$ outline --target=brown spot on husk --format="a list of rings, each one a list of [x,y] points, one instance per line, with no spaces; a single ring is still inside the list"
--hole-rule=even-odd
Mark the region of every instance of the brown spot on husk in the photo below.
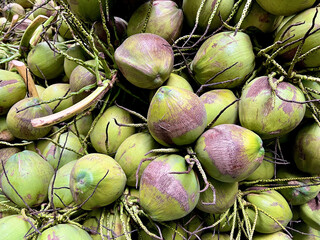
[[[315,198],[311,200],[307,203],[310,208],[312,211],[316,211],[320,210],[320,192]]]
[[[13,84],[18,82],[18,80],[9,80],[3,81],[4,80],[0,81],[0,87],[4,87],[8,85]]]
[[[253,98],[257,97],[261,92],[267,90],[269,94],[270,92],[271,94],[271,88],[268,81],[268,77],[266,76],[262,77],[258,78],[260,79],[255,80],[255,82],[250,86],[248,91],[246,95],[246,97]]]

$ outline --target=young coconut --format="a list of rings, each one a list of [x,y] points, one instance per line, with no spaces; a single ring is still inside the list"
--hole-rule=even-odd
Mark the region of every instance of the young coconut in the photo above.
[[[25,237],[30,231],[31,230],[32,232],[32,225],[27,221],[26,216],[18,215],[11,215],[0,219],[0,223],[1,239],[4,240],[25,239]],[[28,220],[34,223],[30,218]]]
[[[74,201],[81,206],[82,209],[86,210],[90,210],[108,205],[115,201],[123,193],[126,183],[126,176],[120,165],[112,158],[108,155],[95,153],[85,155],[83,158],[78,159],[72,170],[70,178],[70,188]]]
[[[92,239],[89,234],[89,233],[77,226],[72,224],[58,224],[45,230],[38,236],[37,240],[59,239],[64,240],[70,239],[85,240],[92,240]]]
[[[138,33],[127,38],[116,50],[114,56],[117,64],[121,72],[130,83],[140,88],[153,89],[160,87],[168,78],[173,69],[174,56],[171,45],[163,38],[157,35],[149,33]]]
[[[304,117],[306,108],[305,104],[298,103],[306,100],[301,90],[290,83],[281,81],[273,90],[271,85],[275,83],[278,80],[273,77],[270,85],[269,76],[261,76],[263,77],[258,77],[253,80],[243,88],[240,101],[239,102],[239,117],[241,125],[242,126],[255,132],[263,139],[268,139],[282,136],[290,132],[297,127]]]
[[[175,154],[171,154],[169,155],[162,155],[151,162],[145,169],[141,177],[139,193],[140,204],[146,214],[156,221],[166,221],[175,220],[183,217],[190,213],[196,206],[199,198],[200,185],[197,176],[192,169],[188,174],[187,171],[188,167],[184,158]]]
[[[216,85],[209,86],[212,88],[233,88],[242,84],[254,70],[255,64],[255,57],[250,37],[246,33],[238,32],[235,36],[234,32],[228,31],[226,32],[222,32],[215,34],[206,40],[200,47],[191,63],[190,68],[194,75],[195,80],[200,84],[211,84],[215,83]],[[232,81],[227,83],[217,84],[228,80]]]
[[[207,123],[207,117],[204,104],[196,94],[184,89],[171,86],[162,86],[157,91],[153,97],[148,110],[147,121],[149,131],[156,141],[165,146],[182,145],[191,144],[201,135],[205,128]]]
[[[258,233],[253,236],[252,240],[292,240],[293,238],[287,234],[281,231],[279,231],[277,232],[268,234],[264,234]],[[301,240],[300,238],[299,240]]]
[[[307,224],[313,228],[319,231],[320,231],[320,193],[318,193],[318,195],[314,198],[306,203],[299,206],[299,214],[301,219]]]
[[[195,152],[205,171],[214,179],[224,182],[237,182],[245,179],[259,167],[263,160],[264,156],[264,150],[261,138],[253,132],[240,126],[233,124],[221,124],[206,131],[201,135],[195,144]]]
[[[54,173],[53,167],[38,154],[31,151],[25,150],[12,155],[6,162],[4,170],[1,174],[0,181],[2,189],[6,196],[12,200],[16,204],[21,207],[26,207],[26,203],[30,207],[38,206],[42,203],[47,200],[47,196],[49,184],[50,180]],[[19,195],[15,192],[17,191]],[[13,190],[12,185],[14,188]],[[21,200],[20,195],[22,198]]]
[[[5,147],[0,149],[0,172],[1,174],[3,170],[2,165],[2,161],[5,164],[10,157],[15,154],[21,151],[22,150],[16,147]]]
[[[66,52],[66,54],[74,58],[85,61],[85,52],[80,45],[72,45],[71,48],[70,46]],[[64,59],[64,71],[67,77],[70,79],[70,76],[72,72],[78,65],[79,64],[75,62],[68,59]]]

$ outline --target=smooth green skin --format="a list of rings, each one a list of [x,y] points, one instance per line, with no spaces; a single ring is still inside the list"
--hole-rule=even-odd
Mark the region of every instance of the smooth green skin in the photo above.
[[[280,0],[282,1],[276,0],[257,0],[257,3],[264,9],[268,12],[275,15],[287,16],[292,15],[310,7],[314,4],[316,0]]]
[[[162,235],[163,239],[167,239],[182,240],[189,239],[186,237],[188,237],[187,233],[177,222],[171,221],[167,223],[166,224],[170,227],[164,227],[162,230]],[[176,233],[179,232],[180,234]]]
[[[320,174],[320,129],[316,122],[308,123],[299,130],[295,138],[295,141],[293,149],[293,158],[297,168],[303,172],[311,174]]]
[[[315,198],[304,204],[300,205],[300,212],[299,210],[300,217],[303,221],[311,227],[319,231],[320,231],[320,193],[319,193],[316,198]]]
[[[286,41],[285,40],[286,44],[290,43],[305,36],[306,32],[311,28],[313,18],[316,12],[316,8],[310,8],[297,14],[293,17],[284,25],[282,27],[277,33],[274,41],[284,40],[290,38],[290,40]],[[303,54],[315,47],[319,46],[320,32],[316,30],[320,27],[316,24],[312,31],[317,31],[306,39],[304,44],[302,48],[301,54]],[[299,64],[305,67],[320,67],[320,58],[319,56],[320,50],[318,49],[304,58]],[[297,48],[300,43],[300,41],[290,46],[279,52],[279,55],[287,61],[291,62],[295,54]],[[298,26],[290,27],[291,25],[295,24],[303,22],[305,23]],[[319,23],[320,19],[319,13],[315,21],[317,23]],[[281,40],[280,38],[286,30],[286,32]]]
[[[52,126],[41,128],[34,128],[31,123],[31,119],[47,116],[52,114],[52,110],[48,105],[44,104],[39,105],[40,99],[33,97],[31,98],[25,98],[14,104],[10,109],[7,115],[6,121],[9,131],[17,138],[28,140],[35,140],[45,136],[49,133],[52,128]],[[27,108],[25,107],[29,107],[25,110],[21,111],[17,113],[15,109],[22,109]]]
[[[139,165],[142,160],[147,158],[154,157],[156,154],[153,153],[146,155],[149,151],[160,147],[158,143],[154,140],[150,134],[145,132],[141,132],[132,135],[125,139],[119,147],[115,156],[115,159],[120,165],[124,171],[127,177],[127,185],[134,187],[136,186],[136,172],[138,169]],[[139,175],[138,179],[140,179],[142,173],[146,167],[151,161],[146,161],[142,163],[139,171]]]
[[[221,22],[219,16],[219,12],[223,20],[226,20],[229,15],[230,14],[235,1],[233,0],[222,0],[220,4],[208,30],[209,33],[221,26]],[[183,0],[182,8],[185,16],[186,21],[190,28],[193,28],[195,25],[197,12],[199,8],[202,1],[200,0]],[[204,3],[203,9],[200,14],[199,19],[197,30],[202,33],[205,32],[210,17],[216,4],[216,0],[209,0]]]
[[[146,33],[152,33],[160,36],[171,44],[179,37],[182,29],[183,18],[183,13],[181,9],[179,9],[176,3],[172,1],[155,1],[152,7],[145,30]],[[136,34],[141,33],[144,27],[146,16],[147,18],[149,8],[150,6],[150,2],[146,2],[139,6],[131,16],[128,23],[127,31],[127,35],[130,36]],[[161,21],[158,20],[161,19]]]
[[[187,164],[184,158],[175,154],[171,154],[169,155],[162,155],[151,162],[144,171],[141,177],[139,192],[139,197],[140,205],[147,214],[155,221],[169,221],[178,219],[183,217],[190,213],[195,208],[199,198],[200,185],[197,176],[193,170],[186,174],[170,174],[170,172],[185,172],[188,168]]]
[[[69,162],[80,158],[84,151],[83,147],[80,142],[78,138],[74,133],[70,132],[68,133],[66,132],[60,135],[56,135],[52,137],[52,140],[59,143],[61,146],[65,146],[67,149],[62,150],[59,146],[49,140],[40,140],[33,145],[27,146],[27,149],[32,151],[37,152],[36,147],[45,158],[52,166],[53,168],[57,167],[59,162],[59,168],[60,168]],[[67,150],[69,149],[73,149],[75,151]],[[59,161],[60,158],[60,163]]]
[[[69,84],[65,83],[57,83],[49,86],[41,93],[40,98],[44,101],[48,101],[53,100],[53,99],[67,96],[70,92],[70,88]],[[73,105],[72,99],[71,97],[62,101],[58,100],[50,103],[48,103],[48,105],[53,111],[53,113],[59,112]]]
[[[239,102],[239,117],[241,125],[242,126],[255,132],[263,139],[269,139],[285,135],[290,132],[298,126],[304,117],[306,108],[305,104],[301,104],[284,101],[279,98],[273,93],[268,81],[268,77],[266,76],[256,78],[243,88],[241,98]],[[304,95],[300,89],[287,82],[280,82],[277,87],[277,91],[278,95],[285,99],[301,102],[305,101]],[[273,81],[278,81],[274,77]]]
[[[90,129],[93,122],[93,117],[91,113],[92,112],[88,112],[88,114],[87,114],[80,119],[76,121],[76,122],[71,125],[70,126],[70,130],[76,133],[78,132],[81,135],[86,136],[88,133]]]
[[[57,171],[55,179],[54,179],[54,175],[51,179],[48,190],[48,196],[49,202],[51,202],[52,194],[51,196],[52,189],[53,179],[54,181],[54,185],[53,187],[56,188],[66,187],[69,188],[70,177],[72,169],[76,163],[76,159],[66,164]],[[53,203],[56,209],[57,208],[65,208],[65,206],[69,206],[73,202],[73,198],[70,189],[66,189],[64,188],[62,189],[54,189],[53,192]],[[58,194],[59,198],[55,195]]]
[[[226,31],[218,33],[207,39],[200,47],[191,63],[190,68],[194,75],[196,81],[201,85],[206,83],[206,82],[220,72],[230,67],[231,68],[220,74],[208,83],[216,83],[237,78],[237,80],[227,83],[210,86],[210,88],[233,88],[240,85],[244,82],[254,69],[255,65],[255,56],[250,38],[246,33],[238,32],[235,37],[233,32]]]
[[[268,12],[262,8],[260,6],[257,2],[253,1],[251,5],[250,9],[241,25],[241,28],[244,29],[252,28],[253,27],[258,29],[264,33],[270,33],[274,31],[278,26],[283,18],[283,16],[276,16]],[[246,2],[242,2],[235,16],[235,21],[233,22],[238,23],[240,19],[244,9]]]
[[[216,234],[211,233],[208,233],[201,235],[201,240],[230,240],[230,235],[228,234],[224,234],[226,233],[221,234],[215,233]]]
[[[27,221],[23,219],[25,218],[21,215],[10,215],[12,216],[7,216],[0,219],[0,223],[1,239],[4,240],[24,239],[24,237],[29,231],[32,227],[30,223]]]
[[[66,51],[66,55],[67,54],[72,57],[78,59],[85,61],[85,58],[84,51],[81,47],[80,45],[73,45]],[[75,67],[79,65],[76,62],[66,59],[64,61],[64,71],[67,77],[70,78],[70,76]]]
[[[251,181],[263,179],[271,179],[274,175],[275,164],[271,162],[269,162],[264,159],[259,167],[251,174],[244,180],[249,181]],[[264,154],[266,155],[270,155],[272,154],[266,153]]]
[[[27,64],[31,72],[38,77],[42,79],[46,79],[48,80],[53,79],[61,75],[64,70],[63,66],[64,62],[64,56],[52,51],[47,42],[40,42],[28,53],[27,60]],[[67,50],[66,44],[61,43],[54,43],[61,51]]]
[[[92,23],[97,20],[101,19],[100,7],[99,2],[98,0],[67,0],[68,3],[70,7],[70,10],[78,17],[86,22]],[[102,1],[102,9],[106,10],[106,2],[113,2],[104,0]]]
[[[280,222],[285,228],[291,219],[292,219],[293,215],[289,205],[283,196],[279,193],[274,190],[268,190],[270,191],[265,191],[258,193],[250,193],[246,196],[246,200],[267,213],[279,222]],[[259,211],[258,214],[255,231],[261,233],[274,233],[283,229],[271,218],[263,213]],[[255,210],[251,207],[247,207],[245,210],[252,225],[255,218]]]
[[[17,153],[21,151],[22,150],[16,147],[5,147],[0,149],[0,172],[1,174],[3,170],[2,165],[2,161],[5,164],[8,159],[13,155],[16,153]]]
[[[220,124],[236,124],[238,117],[238,102],[236,102],[225,110],[213,124],[212,121],[217,117],[220,112],[230,104],[237,99],[233,92],[228,89],[217,89],[211,90],[206,92],[199,97],[203,102],[205,106],[207,115],[207,127],[209,124],[211,128]]]
[[[8,159],[5,165],[5,169],[10,182],[14,187],[27,204],[31,207],[38,206],[43,202],[47,200],[47,196],[49,184],[50,180],[54,173],[52,166],[39,155],[31,151],[25,150],[15,154]],[[14,190],[9,184],[3,171],[0,178],[1,182],[2,189],[6,196],[12,200],[16,204],[21,207],[26,207],[22,199],[18,196]]]
[[[292,238],[288,235],[282,232],[274,232],[276,233],[266,234],[255,234],[252,239],[253,240],[291,240]]]
[[[114,105],[108,108],[102,115],[97,122],[92,131],[90,135],[90,139],[93,146],[97,152],[107,154],[111,156],[114,156],[119,147],[124,140],[136,132],[134,127],[119,126],[116,124],[114,118],[120,124],[132,124],[133,120],[128,112]]]
[[[69,224],[58,224],[54,226],[49,228],[42,232],[42,234],[38,236],[37,240],[46,240],[50,239],[67,240],[75,239],[80,240],[92,240],[92,239],[89,234],[83,229],[82,229],[75,225]]]
[[[81,204],[89,198],[89,199],[81,208],[85,210],[90,210],[111,204],[113,202],[123,193],[126,183],[126,176],[120,165],[111,157],[104,154],[93,153],[85,155],[83,158],[78,159],[72,170],[70,178],[70,188],[74,200],[77,204]],[[90,197],[99,181],[101,181],[93,195]],[[103,180],[102,179],[108,171],[108,173]]]
[[[198,158],[208,175],[217,180],[224,182],[237,182],[245,179],[259,167],[264,157],[264,150],[261,138],[253,132],[240,126],[233,124],[221,124],[206,131],[199,137],[195,144],[195,148],[194,149]]]
[[[294,231],[292,231],[293,238],[291,239],[296,240],[319,240],[320,236],[320,230],[317,230],[311,227],[305,223],[303,222],[301,222],[297,224],[294,224],[294,229],[295,229],[303,233],[308,233],[306,234],[302,234],[298,232]]]
[[[7,113],[12,105],[24,98],[26,94],[27,90],[26,86],[22,77],[16,73],[5,70],[0,69],[0,115],[3,115]]]
[[[235,200],[238,193],[238,182],[228,183],[218,181],[208,176],[207,176],[209,184],[210,182],[214,188],[214,193],[210,187],[205,191],[200,193],[200,197],[197,206],[198,209],[204,212],[208,213],[217,214],[221,214],[223,213],[233,205]],[[214,199],[214,195],[215,193],[215,204],[214,204],[207,205],[203,203],[213,203]]]
[[[147,115],[147,122],[149,131],[156,141],[165,146],[184,145],[193,143],[202,133],[206,127],[207,117],[204,104],[196,94],[184,89],[171,86],[162,86],[157,91],[151,101]]]
[[[289,185],[302,185],[303,187],[296,188],[280,189],[279,191],[286,199],[291,205],[301,205],[306,203],[311,200],[317,196],[320,190],[320,182],[313,181],[309,180],[301,180],[299,181],[293,180],[291,181],[287,181],[288,186]],[[286,167],[278,167],[277,170],[277,178],[291,178],[308,177],[303,173],[295,169]],[[317,184],[318,182],[318,185],[314,185]]]
[[[173,51],[170,44],[163,38],[157,35],[149,33],[138,33],[140,34],[135,34],[127,38],[116,50],[114,54],[115,60],[121,72],[130,83],[140,88],[149,89],[154,89],[160,87],[169,77],[173,69],[174,58]]]
[[[0,141],[3,141],[12,142],[15,138],[9,130],[6,122],[6,116],[0,116]]]
[[[304,87],[307,88],[309,88],[317,91],[320,92],[320,83],[313,81],[303,80],[302,82]],[[308,106],[306,109],[305,117],[308,118],[312,118],[312,111]],[[320,95],[314,93],[310,93],[311,96],[316,99],[320,99]],[[320,107],[319,103],[316,103],[315,101],[314,105],[319,108]],[[316,77],[318,77],[317,75]]]

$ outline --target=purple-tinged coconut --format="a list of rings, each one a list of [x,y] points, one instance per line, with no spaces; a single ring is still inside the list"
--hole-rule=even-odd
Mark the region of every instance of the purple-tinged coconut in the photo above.
[[[174,56],[171,45],[163,38],[157,35],[149,33],[138,33],[140,34],[135,34],[127,38],[115,51],[115,60],[121,72],[128,81],[139,88],[152,89],[160,87],[168,78],[173,69]]]
[[[158,35],[162,37],[171,44],[179,37],[182,29],[183,18],[183,14],[182,10],[178,8],[178,5],[174,1],[168,0],[156,0],[151,3],[148,1],[143,4],[132,14],[128,23],[128,27],[127,31],[129,36],[142,32],[145,24],[145,20],[148,15],[148,21],[145,30],[146,33],[152,33]],[[150,4],[152,4],[151,12],[149,13]]]
[[[259,167],[264,157],[264,150],[261,138],[253,132],[240,126],[233,124],[221,124],[206,131],[200,136],[195,145],[195,151],[198,158],[203,166],[204,170],[214,179],[224,182],[237,182],[245,179]]]
[[[183,217],[190,213],[196,206],[199,198],[200,185],[197,177],[194,171],[192,169],[189,173],[175,174],[172,172],[184,172],[188,170],[188,165],[183,157],[175,154],[163,155],[152,161],[145,169],[141,177],[139,193],[140,204],[144,211],[155,221],[169,221],[178,219]]]
[[[316,197],[304,204],[300,205],[299,211],[300,217],[304,222],[313,228],[319,231],[320,231],[320,192]]]
[[[282,136],[290,132],[297,127],[304,117],[306,108],[305,104],[295,103],[305,101],[305,97],[301,90],[290,83],[286,82],[281,82],[277,85],[276,92],[273,92],[267,76],[263,76],[256,78],[243,88],[242,94],[239,103],[239,117],[241,125],[242,126],[256,132],[263,139],[268,139]],[[277,79],[273,78],[273,82],[277,82]],[[277,96],[278,94],[282,99]]]
[[[166,146],[191,144],[201,135],[205,128],[207,123],[207,117],[204,105],[203,103],[197,95],[187,90],[180,88],[169,86],[163,86],[158,89],[151,101],[148,111],[147,118],[148,127],[151,134],[159,143]]]

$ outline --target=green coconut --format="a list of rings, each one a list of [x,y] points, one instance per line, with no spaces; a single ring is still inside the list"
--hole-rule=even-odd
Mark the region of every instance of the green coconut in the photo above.
[[[219,15],[221,15],[222,20],[225,21],[228,17],[232,10],[235,0],[221,0],[214,17],[213,18],[208,30],[210,32],[218,28],[222,25]],[[198,9],[199,9],[203,0],[183,0],[182,8],[184,13],[187,24],[192,28],[195,26]],[[212,15],[213,11],[217,4],[218,4],[216,0],[209,0],[204,2],[203,7],[200,13],[197,28],[196,30],[202,33],[206,30],[210,16]]]
[[[129,113],[117,106],[113,105],[106,110],[105,111],[96,123],[90,135],[90,138],[92,145],[97,152],[107,154],[111,156],[115,155],[117,150],[123,141],[130,136],[135,132],[135,127],[120,126],[116,124],[116,120],[118,124],[132,124],[133,121]]]
[[[304,117],[306,108],[305,104],[298,104],[306,100],[301,90],[290,83],[286,82],[280,82],[276,88],[276,95],[273,91],[269,83],[269,78],[266,76],[256,78],[243,88],[239,104],[239,117],[241,125],[242,126],[256,132],[263,139],[268,139],[283,136],[290,132],[298,126]],[[272,84],[278,80],[273,77]],[[299,102],[297,103],[291,101],[293,101]]]
[[[173,154],[168,155],[162,155],[151,162],[145,169],[141,177],[139,192],[139,202],[144,211],[155,221],[169,221],[178,219],[183,217],[190,213],[195,208],[199,198],[200,185],[197,176],[193,170],[186,174],[188,167],[184,158],[179,155]],[[181,174],[175,174],[172,172],[184,172]]]
[[[209,87],[213,88],[233,88],[242,84],[254,70],[255,64],[255,57],[250,37],[246,33],[238,32],[235,36],[234,32],[229,31],[225,32],[222,32],[215,34],[206,40],[200,47],[192,61],[190,67],[196,81],[200,84],[216,84]],[[228,80],[232,82],[217,84]],[[216,75],[221,72],[222,74]]]
[[[23,7],[20,4],[16,3],[12,3],[12,2],[5,5],[2,10],[3,15],[9,20],[7,21],[12,21],[12,17],[15,15],[17,15],[20,17],[18,18],[24,17],[25,13],[25,11]]]
[[[72,45],[66,52],[66,54],[76,59],[77,59],[85,61],[85,56],[84,51],[80,45]],[[70,78],[70,76],[74,68],[78,66],[79,65],[75,62],[68,59],[65,59],[64,62],[64,71],[67,77]]]
[[[221,182],[210,177],[207,177],[209,183],[213,185],[213,189],[210,187],[203,192],[200,193],[200,197],[197,206],[198,209],[202,211],[207,213],[218,214],[222,214],[227,210],[234,204],[236,197],[238,193],[238,182],[227,183],[225,182]],[[214,193],[213,191],[214,188]]]
[[[163,38],[157,35],[149,33],[138,33],[127,38],[116,50],[114,56],[117,64],[121,72],[130,83],[140,88],[153,89],[160,87],[168,78],[173,69],[174,56],[171,45]]]
[[[2,189],[6,196],[12,200],[16,204],[21,207],[26,207],[25,202],[30,207],[38,206],[42,203],[47,200],[47,196],[49,184],[50,180],[54,173],[53,167],[38,154],[32,151],[24,150],[13,155],[8,159],[5,165],[6,175],[3,171],[0,178]],[[10,181],[8,183],[7,177]],[[14,189],[10,186],[12,185]],[[19,195],[15,192],[17,191]],[[20,195],[22,199],[18,196]]]
[[[128,23],[127,32],[128,36],[135,35],[133,34],[141,33],[144,28],[146,30],[143,32],[159,35],[171,44],[179,37],[182,29],[183,17],[183,13],[182,9],[179,9],[177,4],[173,1],[156,0],[152,2],[148,1],[141,5],[131,16]],[[144,26],[146,17],[148,17],[148,20],[146,26]],[[149,13],[150,4],[152,5],[151,11]]]
[[[19,74],[5,70],[0,69],[0,115],[3,115],[7,113],[12,105],[21,100],[25,97],[27,90],[26,86],[23,79]]]
[[[83,229],[75,225],[71,224],[58,224],[54,226],[49,228],[48,228],[41,233],[37,238],[37,240],[48,240],[50,239],[55,240],[53,239],[66,240],[74,239],[81,240],[92,240],[88,232],[87,232]]]
[[[34,128],[31,123],[31,119],[47,116],[52,114],[52,110],[48,105],[44,104],[39,104],[41,100],[35,97],[25,98],[19,101],[12,106],[8,112],[6,120],[9,131],[13,134],[14,137],[27,140],[35,140],[39,138],[43,137],[49,133],[52,127],[51,126],[40,128]]]
[[[141,160],[148,158],[153,157],[157,154],[152,153],[146,154],[150,151],[154,149],[159,148],[159,145],[148,132],[141,132],[140,133],[136,133],[130,136],[123,141],[119,147],[115,156],[115,160],[120,164],[126,175],[127,179],[127,185],[132,187],[136,186],[136,173],[140,164]],[[142,174],[142,173],[146,167],[151,161],[146,161],[141,164],[139,171],[138,178],[139,180]]]
[[[200,98],[204,104],[206,109],[207,117],[207,126],[210,126],[211,128],[220,124],[236,124],[238,119],[238,102],[236,102],[237,98],[231,90],[227,89],[217,89],[211,90],[206,92],[200,96]],[[224,111],[221,115],[221,113],[224,109]],[[212,121],[215,120],[215,122]]]
[[[232,220],[233,216],[230,214],[232,214],[232,210],[231,208],[229,212],[225,217],[224,214],[210,214],[206,213],[203,215],[202,216],[206,224],[206,226],[210,226],[214,224],[215,225],[212,229],[212,230],[217,231],[224,233],[230,232],[230,231],[232,228],[233,223]],[[220,224],[215,223],[219,220]],[[237,228],[237,224],[235,224],[234,227]]]
[[[74,132],[74,133],[78,133],[81,135],[86,136],[88,133],[90,129],[93,122],[93,117],[91,113],[92,112],[88,112],[88,113],[84,115],[84,116],[79,119],[75,121],[74,120],[72,125],[70,125],[70,130]]]
[[[266,151],[264,159],[259,167],[251,174],[244,180],[248,181],[252,181],[264,179],[269,179],[273,178],[274,174],[275,167],[275,163],[273,163],[271,159],[271,162],[270,159],[272,156],[272,154]]]
[[[204,104],[196,94],[184,89],[171,86],[162,86],[156,92],[152,99],[148,110],[147,121],[149,131],[156,141],[165,146],[182,145],[191,144],[201,135],[205,128],[207,123],[207,117]]]
[[[24,8],[32,8],[33,5],[35,0],[14,0],[14,2],[19,4]]]
[[[202,235],[201,238],[203,240],[230,240],[230,235],[225,233],[219,234],[221,233],[206,233]]]
[[[280,0],[282,1],[274,0],[257,0],[257,3],[264,9],[268,12],[275,15],[287,16],[295,14],[303,10],[311,7],[316,1],[317,0]]]
[[[55,1],[51,0],[32,0],[33,2],[33,7],[32,14],[34,18],[35,18],[40,15],[43,15],[48,17],[53,16],[56,12],[57,11],[55,8],[56,6]]]
[[[221,124],[206,131],[199,137],[195,144],[195,152],[204,169],[208,174],[208,175],[217,180],[224,182],[237,182],[245,179],[259,167],[263,160],[265,151],[263,147],[261,138],[253,132],[240,126],[233,124]]]
[[[302,220],[300,223],[294,224],[294,229],[299,231],[292,231],[293,240],[318,240],[320,237],[320,230],[317,230],[313,228],[304,222]]]
[[[314,198],[306,203],[303,204],[299,206],[300,211],[299,212],[300,218],[307,224],[311,227],[319,231],[320,231],[320,193],[318,193],[318,195]]]
[[[263,211],[258,210],[258,214],[256,222],[255,231],[261,233],[273,233],[282,230],[282,227],[286,227],[290,220],[292,219],[293,215],[289,205],[285,198],[279,193],[275,190],[259,191],[265,188],[259,187],[250,188],[251,192],[246,195],[246,200],[250,203],[262,210]],[[252,225],[255,220],[256,213],[253,207],[248,206],[245,210],[248,216]],[[278,225],[279,222],[282,226]],[[258,192],[254,192],[255,189]]]
[[[59,76],[63,73],[64,69],[63,67],[64,63],[64,56],[56,52],[51,49],[46,41],[38,43],[28,54],[27,59],[27,64],[31,72],[39,78],[44,79],[50,80],[55,78]],[[50,43],[55,45],[59,50],[63,51],[67,51],[67,46],[63,43],[59,43]]]
[[[293,158],[296,165],[299,170],[306,173],[313,174],[320,174],[320,128],[316,122],[307,123],[300,128],[295,137],[293,151]]]
[[[34,225],[34,221],[29,218],[30,219],[28,219],[24,216],[20,215],[11,215],[0,219],[0,223],[1,239],[4,240],[25,239],[25,236],[32,231],[32,226],[28,220],[32,222],[33,222]]]
[[[70,94],[70,88],[69,84],[65,83],[57,83],[49,86],[43,91],[40,97],[43,101],[50,101],[54,99],[64,97]],[[59,112],[73,105],[72,97],[62,100],[57,100],[47,104],[52,109],[53,113]]]
[[[252,239],[253,240],[292,240],[291,236],[290,236],[287,234],[281,231],[278,231],[278,232],[267,234],[258,234],[260,233],[254,234],[254,235]]]
[[[0,172],[1,174],[3,170],[2,163],[5,165],[5,164],[10,157],[15,154],[21,151],[21,149],[16,147],[5,147],[0,149]]]
[[[6,116],[0,116],[0,141],[12,142],[15,138],[9,130],[6,122]]]
[[[309,89],[310,91],[314,90],[318,92],[320,92],[320,83],[314,81],[304,80],[303,79],[302,83],[305,88],[308,92]],[[307,107],[305,114],[305,117],[308,118],[312,118],[312,115],[313,113],[310,107]],[[312,99],[320,99],[320,95],[312,92],[310,94]],[[313,105],[317,108],[319,108],[320,106],[319,102],[314,102]]]
[[[181,226],[178,222],[174,221],[169,221],[171,222],[167,222],[165,227],[162,230],[162,235],[163,239],[170,239],[179,240],[183,240],[187,239],[187,233],[184,228],[184,226]]]
[[[73,160],[64,165],[56,172],[56,176],[53,176],[51,179],[48,190],[48,197],[50,204],[51,202],[53,203],[55,208],[62,208],[62,209],[72,204],[73,203],[73,199],[72,194],[69,188],[70,178],[71,172],[77,160]],[[53,182],[54,179],[54,184]],[[53,191],[52,189],[53,186]]]
[[[82,209],[86,210],[90,210],[108,205],[113,202],[122,195],[126,184],[126,176],[120,165],[111,157],[104,154],[92,153],[86,155],[82,158],[78,159],[72,170],[70,178],[70,189],[75,203],[82,206]]]

